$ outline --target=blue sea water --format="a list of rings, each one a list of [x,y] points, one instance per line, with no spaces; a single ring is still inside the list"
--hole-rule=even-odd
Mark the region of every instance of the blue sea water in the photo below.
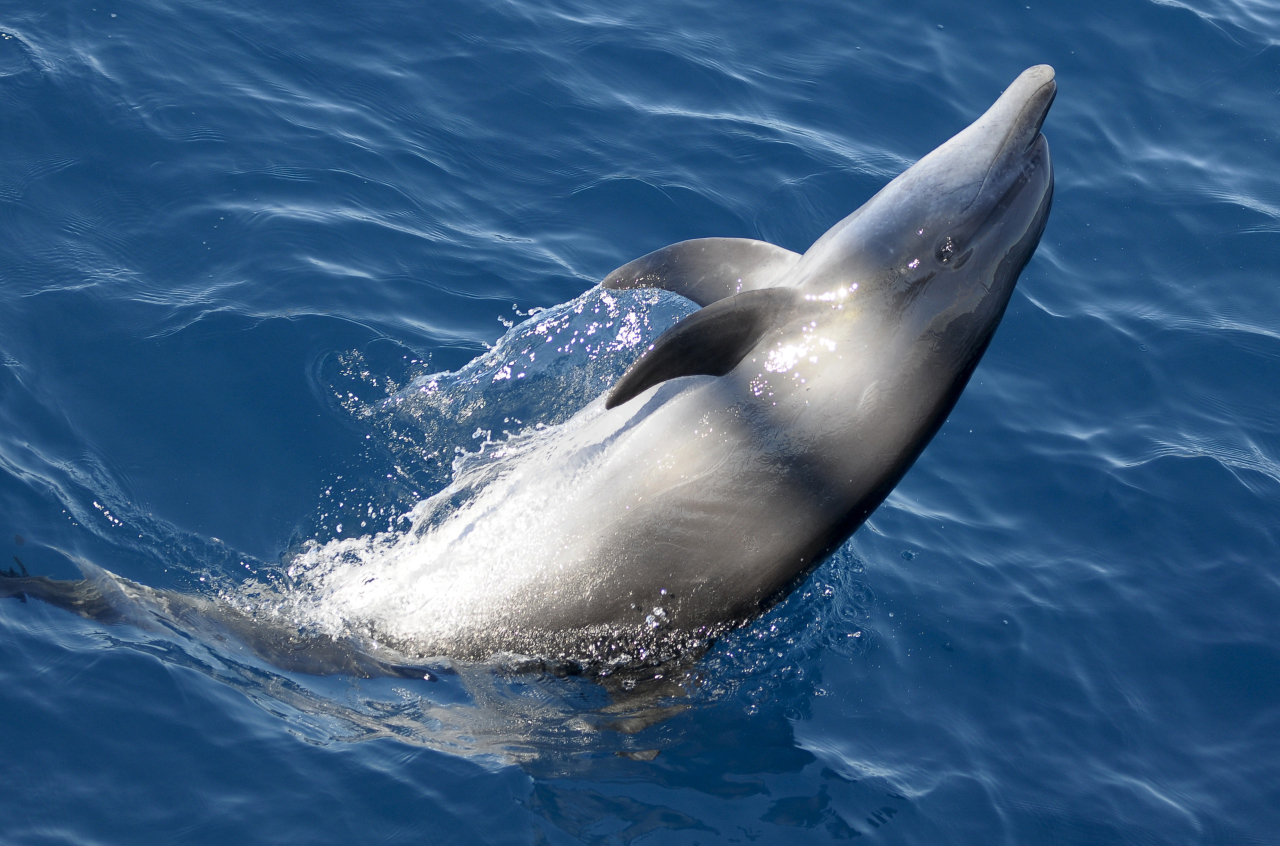
[[[785,603],[715,644],[665,718],[628,733],[600,726],[609,695],[591,681],[471,667],[433,683],[286,674],[183,633],[101,625],[34,602],[0,601],[0,843],[523,843],[1280,844],[1280,143],[1280,6],[1259,0],[650,2],[196,3],[173,0],[10,1],[0,8],[0,564],[70,579],[84,560],[148,585],[229,596],[332,540],[372,534],[447,480],[456,452],[569,416],[622,371],[629,348],[599,341],[600,324],[629,319],[641,344],[685,312],[668,297],[630,298],[613,315],[589,289],[614,267],[672,241],[714,235],[760,238],[797,251],[984,110],[1023,67],[1046,61],[1058,69],[1059,96],[1046,124],[1058,180],[1049,227],[985,359],[942,432],[873,518]],[[381,399],[431,375],[445,388],[439,404],[411,417],[386,412]],[[520,378],[498,378],[536,325],[550,326],[556,352]]]

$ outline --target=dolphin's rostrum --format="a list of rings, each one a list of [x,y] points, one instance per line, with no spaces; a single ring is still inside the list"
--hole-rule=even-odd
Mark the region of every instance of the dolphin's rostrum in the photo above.
[[[945,420],[993,336],[1021,272],[1041,239],[1053,193],[1052,165],[1041,127],[1056,92],[1053,69],[1042,65],[1025,70],[981,118],[904,172],[800,255],[759,241],[712,238],[674,244],[625,265],[604,278],[604,288],[664,288],[704,307],[659,337],[605,396],[522,452],[457,512],[397,540],[375,567],[330,579],[324,596],[334,615],[351,626],[310,643],[299,641],[287,620],[266,622],[202,598],[146,588],[95,570],[82,583],[22,575],[0,580],[0,594],[34,596],[96,619],[137,621],[148,614],[208,621],[252,651],[289,669],[364,675],[404,672],[399,663],[368,657],[360,637],[373,637],[412,661],[438,657],[482,661],[510,653],[586,667],[658,662],[763,613],[854,532],[896,485]]]

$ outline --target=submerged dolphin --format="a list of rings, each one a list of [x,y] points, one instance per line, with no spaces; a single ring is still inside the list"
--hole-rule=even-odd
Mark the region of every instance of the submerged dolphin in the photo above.
[[[1026,69],[980,119],[907,170],[814,243],[803,256],[758,241],[715,238],[678,243],[636,260],[605,277],[604,288],[664,288],[704,307],[659,337],[605,396],[558,428],[518,441],[503,460],[488,466],[455,511],[423,502],[414,532],[389,540],[366,566],[319,574],[331,634],[306,644],[287,620],[267,622],[199,598],[141,587],[103,574],[79,583],[23,576],[0,580],[0,594],[27,594],[102,620],[121,615],[108,593],[122,591],[156,615],[210,618],[254,652],[289,669],[376,674],[399,667],[367,656],[357,631],[410,656],[484,660],[509,652],[587,667],[655,663],[755,617],[781,598],[858,528],[896,485],[946,419],[990,342],[1021,272],[1039,242],[1051,206],[1053,175],[1047,142],[1039,130],[1057,91],[1051,67]]]

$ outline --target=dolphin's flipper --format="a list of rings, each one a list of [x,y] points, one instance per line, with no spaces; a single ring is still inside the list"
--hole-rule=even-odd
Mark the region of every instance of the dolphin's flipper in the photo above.
[[[661,288],[681,295],[704,307],[742,292],[769,288],[778,284],[801,258],[799,254],[762,241],[732,238],[706,238],[680,242],[663,248],[634,260],[610,273],[601,283],[602,287],[614,289],[645,288]]]
[[[802,294],[790,288],[768,288],[734,295],[694,313],[660,336],[651,349],[635,362],[610,392],[605,404],[610,409],[628,401],[652,386],[678,377],[696,375],[723,376],[735,367],[768,331],[793,314],[804,301]]]

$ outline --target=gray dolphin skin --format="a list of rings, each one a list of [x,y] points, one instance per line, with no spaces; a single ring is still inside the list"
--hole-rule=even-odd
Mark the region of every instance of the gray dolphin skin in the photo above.
[[[761,614],[790,591],[863,523],[897,484],[945,421],[993,337],[1021,273],[1040,240],[1052,202],[1053,172],[1042,124],[1057,92],[1052,68],[1043,64],[1022,72],[983,116],[897,177],[800,255],[752,240],[713,238],[677,243],[635,260],[605,277],[604,289],[663,288],[703,306],[657,339],[607,394],[561,425],[521,442],[461,507],[396,540],[355,574],[330,573],[321,593],[329,612],[348,623],[309,650],[289,628],[219,611],[218,624],[265,659],[308,672],[399,673],[398,665],[365,657],[357,631],[415,661],[440,656],[469,662],[516,654],[583,667],[661,663]],[[116,616],[100,577],[74,583],[16,575],[0,581],[0,594],[27,594],[100,620]],[[114,580],[117,587],[171,615],[210,615],[212,602]]]

